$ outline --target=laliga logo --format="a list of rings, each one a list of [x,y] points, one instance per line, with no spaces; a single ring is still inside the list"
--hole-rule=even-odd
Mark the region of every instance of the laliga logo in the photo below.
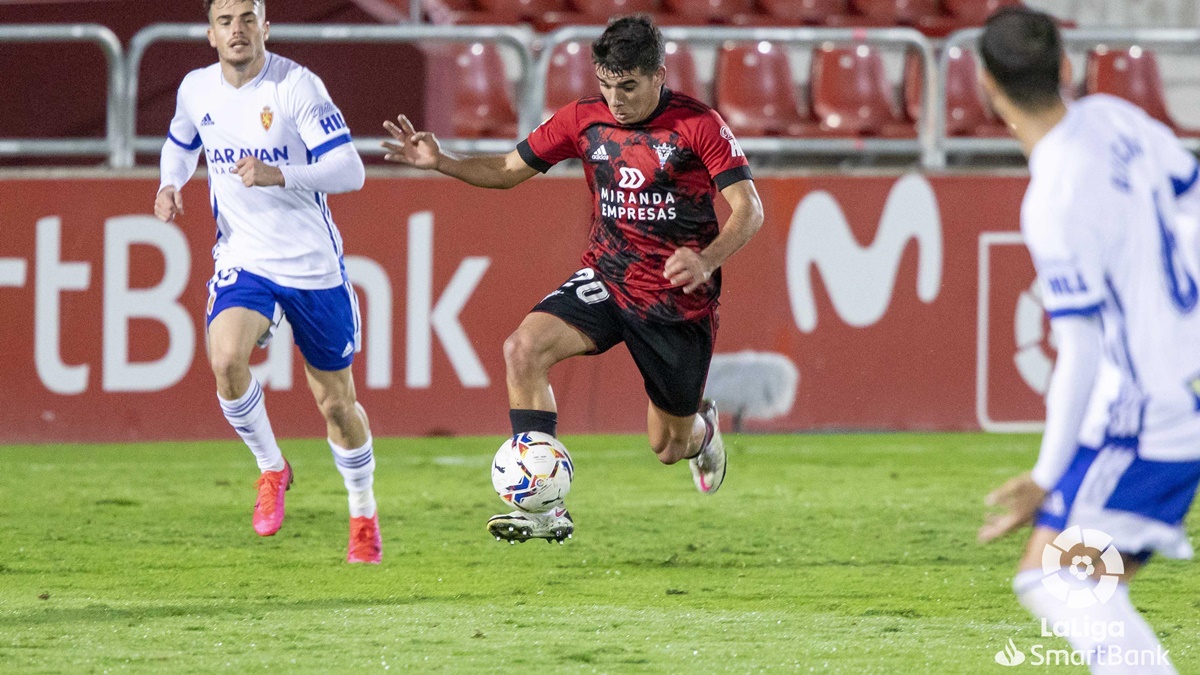
[[[1021,293],[1018,300],[1014,318],[1016,345],[1017,350],[1013,358],[1020,377],[1031,389],[1040,394],[1046,394],[1053,365],[1053,361],[1043,348],[1043,341],[1046,337],[1044,325],[1044,310],[1040,287],[1035,280],[1031,288]]]
[[[619,184],[619,188],[630,189],[636,189],[642,186],[645,182],[645,176],[641,171],[635,168],[625,167],[621,167],[619,170],[621,178]]]
[[[941,222],[936,197],[929,183],[921,175],[909,174],[898,179],[888,195],[874,240],[868,247],[859,246],[839,204],[827,191],[814,191],[802,200],[794,213],[787,245],[787,286],[795,321],[801,331],[811,334],[817,327],[817,309],[810,267],[816,267],[839,317],[853,327],[866,327],[878,322],[890,304],[901,258],[909,240],[915,239],[918,247],[917,294],[924,303],[932,303],[939,294],[942,275],[943,247]]]
[[[1026,657],[1024,653],[1017,649],[1011,637],[1004,649],[995,655],[995,661],[999,664],[1005,666],[1016,666],[1021,664],[1025,661]]]
[[[1065,602],[1069,608],[1083,608],[1107,602],[1116,591],[1120,576],[1124,571],[1122,558],[1112,543],[1112,537],[1101,531],[1074,526],[1058,534],[1056,539],[1045,547],[1042,558],[1043,584],[1055,598]],[[1094,578],[1098,567],[1103,567],[1098,579]],[[1068,561],[1067,566],[1063,564],[1064,559]]]

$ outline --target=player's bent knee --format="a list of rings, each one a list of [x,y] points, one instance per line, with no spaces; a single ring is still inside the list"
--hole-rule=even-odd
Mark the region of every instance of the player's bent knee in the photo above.
[[[360,416],[356,402],[353,398],[343,395],[331,395],[319,402],[318,406],[322,415],[328,423],[340,429],[347,429],[357,420],[365,423],[365,416]]]
[[[522,379],[529,376],[538,375],[544,368],[538,356],[543,352],[535,336],[519,330],[509,336],[505,341],[503,351],[508,374],[510,378]]]
[[[234,387],[239,383],[248,382],[250,375],[248,358],[244,357],[235,350],[225,350],[214,348],[211,355],[211,367],[221,388]]]

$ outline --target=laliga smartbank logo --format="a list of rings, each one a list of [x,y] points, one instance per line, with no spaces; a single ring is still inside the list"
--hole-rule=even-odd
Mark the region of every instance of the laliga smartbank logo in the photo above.
[[[1015,646],[1014,641],[1010,638],[1006,647],[995,655],[995,661],[999,664],[1005,666],[1016,666],[1024,663],[1026,659],[1026,655]]]
[[[1106,603],[1114,596],[1124,570],[1122,558],[1112,543],[1112,537],[1101,531],[1074,526],[1062,532],[1044,548],[1042,558],[1043,586],[1055,598],[1071,609],[1081,609]],[[1109,640],[1126,637],[1124,621],[1093,620],[1088,614],[1061,620],[1040,619],[1040,637],[1047,638],[1081,639],[1099,646],[1087,651],[1050,647],[1043,644],[1034,644],[1028,647],[1028,655],[1018,647],[1012,639],[994,657],[995,663],[1010,667],[1026,664],[1030,666],[1052,666],[1081,665],[1090,667],[1157,668],[1170,664],[1168,652],[1158,645],[1155,650],[1126,650]]]
[[[1043,585],[1057,599],[1064,602],[1069,608],[1084,608],[1107,602],[1116,591],[1121,575],[1124,571],[1122,558],[1112,543],[1112,537],[1101,531],[1074,526],[1063,531],[1053,541],[1044,548],[1042,556]]]

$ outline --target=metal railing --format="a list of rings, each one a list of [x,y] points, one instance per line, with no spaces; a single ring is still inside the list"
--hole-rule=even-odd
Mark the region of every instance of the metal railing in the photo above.
[[[271,42],[376,43],[452,42],[491,42],[515,48],[521,67],[521,75],[517,83],[518,98],[522,96],[529,83],[532,66],[532,49],[530,45],[534,35],[528,27],[496,26],[441,26],[406,24],[398,25],[357,25],[341,24],[319,25],[276,24],[271,27]],[[136,135],[137,102],[140,64],[148,48],[155,43],[169,41],[198,41],[206,39],[208,24],[156,24],[139,31],[131,40],[127,63],[128,80],[124,100],[129,147],[116,166],[125,167],[132,166],[135,152],[156,152],[165,141],[165,137],[142,137]],[[481,152],[507,152],[513,148],[518,139],[483,139],[461,142],[450,139],[442,145],[450,150],[459,149]],[[380,143],[384,137],[355,138],[354,145],[361,153],[382,154]],[[523,112],[519,128],[532,130],[541,120],[525,119]]]
[[[955,32],[945,41],[940,56],[935,57],[933,43],[918,31],[903,28],[871,29],[670,27],[662,29],[667,40],[703,44],[717,44],[729,41],[815,46],[827,43],[896,46],[914,49],[921,55],[924,69],[922,107],[917,139],[740,138],[743,149],[750,153],[828,155],[912,155],[928,170],[943,169],[948,155],[1017,155],[1020,149],[1013,139],[946,137],[946,83],[949,76],[949,55],[953,49],[974,49],[982,31],[977,28]],[[113,32],[103,26],[92,24],[0,25],[0,42],[93,42],[104,50],[108,68],[105,138],[36,139],[32,138],[0,138],[0,156],[107,156],[111,167],[131,168],[136,152],[157,152],[165,138],[136,136],[137,102],[140,66],[148,48],[157,42],[205,40],[206,24],[156,24],[134,35],[127,56]],[[392,43],[401,42],[494,42],[516,51],[521,73],[518,82],[519,139],[446,139],[445,148],[473,152],[505,152],[540,123],[546,101],[546,83],[556,46],[576,41],[591,41],[601,34],[603,27],[565,27],[542,37],[543,50],[534,58],[533,42],[537,36],[527,27],[495,26],[435,26],[424,24],[378,25],[278,25],[272,27],[272,40],[288,42]],[[1169,52],[1200,53],[1200,29],[1154,29],[1116,30],[1079,29],[1063,31],[1067,48],[1088,48],[1100,45],[1137,45]],[[381,137],[355,139],[359,151],[379,155]],[[1200,153],[1200,139],[1182,139],[1187,148]]]
[[[939,143],[942,156],[959,154],[970,155],[1018,155],[1021,151],[1017,140],[1008,138],[978,138],[946,137],[947,102],[945,94],[949,71],[950,52],[954,48],[975,50],[983,29],[971,28],[952,33],[945,42],[937,64],[937,85],[932,113],[935,124],[935,137]],[[1186,52],[1194,55],[1200,52],[1200,29],[1070,29],[1062,31],[1065,48],[1090,48],[1102,45],[1135,45],[1145,47],[1166,47],[1168,51]],[[1200,152],[1200,138],[1180,139],[1182,144],[1193,152]]]
[[[759,42],[806,46],[817,46],[825,43],[860,44],[867,42],[884,46],[899,46],[916,49],[920,53],[925,71],[922,111],[928,112],[936,93],[935,66],[936,62],[931,41],[918,31],[906,28],[871,29],[809,28],[731,28],[709,27],[663,27],[664,39],[692,44],[717,44],[729,41],[754,43]],[[748,153],[831,155],[859,154],[902,155],[919,155],[926,167],[941,167],[944,157],[940,156],[929,114],[923,114],[917,140],[862,138],[738,138],[742,149]],[[551,60],[558,45],[576,41],[593,40],[602,34],[603,26],[572,26],[556,30],[543,38],[543,49],[536,62],[528,97],[522,103],[522,120],[540,116],[545,106],[546,86]]]
[[[13,24],[0,26],[0,43],[90,42],[98,45],[104,53],[108,71],[105,139],[55,139],[9,138],[0,139],[0,156],[33,156],[108,155],[110,164],[117,166],[128,141],[124,134],[122,93],[125,89],[125,62],[120,41],[112,31],[98,24]]]

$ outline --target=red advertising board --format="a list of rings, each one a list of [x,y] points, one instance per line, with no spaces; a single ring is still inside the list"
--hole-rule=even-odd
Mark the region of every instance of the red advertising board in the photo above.
[[[824,176],[759,178],[767,220],[758,236],[727,265],[716,352],[723,356],[749,350],[780,355],[800,374],[790,406],[772,419],[746,419],[754,430],[1025,428],[1043,415],[1037,383],[1050,358],[1034,293],[1032,268],[1016,233],[1022,177],[904,175],[871,177]],[[194,181],[184,190],[186,213],[173,225],[159,224],[150,215],[156,182],[134,179],[0,180],[0,325],[4,326],[0,367],[0,442],[229,438],[203,348],[203,316],[214,232],[203,181]],[[344,236],[348,271],[362,299],[364,347],[354,366],[359,393],[378,435],[504,433],[508,421],[501,345],[529,308],[578,269],[590,211],[590,196],[582,179],[540,177],[506,193],[470,188],[444,178],[371,178],[359,193],[331,197],[331,209]],[[643,430],[646,402],[639,375],[623,348],[600,356],[569,360],[552,372],[564,433]],[[320,436],[325,428],[306,389],[298,355],[285,332],[255,359],[274,426],[282,437]]]

